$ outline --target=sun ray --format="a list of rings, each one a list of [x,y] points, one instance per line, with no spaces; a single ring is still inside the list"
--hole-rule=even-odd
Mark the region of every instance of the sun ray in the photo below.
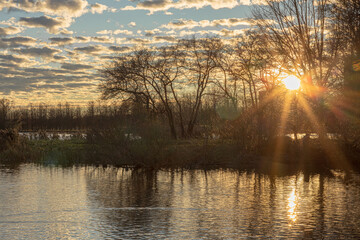
[[[274,162],[275,163],[281,160],[283,148],[284,146],[284,138],[283,138],[285,131],[289,114],[290,107],[292,99],[292,96],[290,92],[286,92],[285,99],[281,115],[280,123],[279,127],[278,136],[280,136],[275,143]],[[277,172],[277,168],[276,164],[272,164],[272,172],[275,173]]]
[[[314,113],[309,105],[309,104],[305,98],[301,96],[299,96],[299,102],[305,113],[315,128],[315,129],[319,135],[319,141],[321,145],[321,146],[331,161],[336,164],[343,163],[347,169],[350,165],[346,158],[344,154],[336,144],[332,141],[330,141],[326,139],[321,138],[320,136],[325,136],[327,133],[325,126],[320,122]]]

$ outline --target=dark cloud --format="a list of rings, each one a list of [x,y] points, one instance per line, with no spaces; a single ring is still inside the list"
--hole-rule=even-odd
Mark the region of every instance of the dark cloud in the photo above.
[[[85,42],[90,40],[88,39],[90,38],[80,36],[76,37],[77,40],[83,41]]]
[[[4,60],[8,62],[21,63],[25,61],[25,59],[13,56],[14,55],[0,55],[0,60]]]
[[[49,58],[56,54],[56,53],[60,53],[61,51],[57,49],[46,47],[42,47],[44,48],[33,48],[15,49],[14,51],[19,53],[22,54],[35,57]]]
[[[0,66],[4,68],[17,68],[18,66],[18,65],[11,63],[1,63],[0,61]]]
[[[79,64],[63,63],[65,64],[62,64],[61,68],[68,70],[72,70],[75,71],[89,69],[93,68],[93,67],[89,65]]]
[[[68,59],[64,56],[54,56],[53,58],[56,60],[63,60]]]
[[[35,43],[36,43],[36,39],[29,37],[13,37],[11,38],[4,38],[0,39],[0,48],[9,48],[22,47],[32,45]]]
[[[130,48],[126,46],[118,47],[120,46],[112,46],[108,47],[108,49],[114,52],[124,52],[129,50]]]
[[[155,36],[154,39],[155,41],[160,42],[175,42],[176,40],[177,39],[171,36]]]
[[[74,39],[70,37],[53,37],[48,39],[51,41],[51,44],[60,45],[69,45],[73,43],[74,41]]]
[[[43,27],[47,29],[50,33],[56,33],[58,32],[60,28],[64,28],[69,26],[70,25],[70,21],[63,18],[54,18],[46,16],[41,16],[39,17],[21,17],[19,21],[19,23],[20,23],[29,27]]]
[[[88,45],[90,46],[82,47],[78,47],[74,49],[76,51],[85,53],[90,54],[95,54],[101,52],[103,49],[103,47],[98,45]]]
[[[43,8],[49,10],[58,14],[66,15],[70,15],[72,17],[77,17],[84,13],[84,10],[87,5],[88,4],[86,0],[47,0],[43,2],[42,7]]]
[[[93,37],[92,36],[91,41],[95,42],[106,43],[114,43],[114,39],[112,38],[110,38],[106,36],[102,36],[100,37]]]
[[[6,8],[10,11],[15,11],[36,12],[42,12],[51,15],[55,15],[67,17],[78,17],[86,12],[86,7],[88,4],[86,0],[9,0],[0,2],[0,11],[2,8]]]
[[[55,77],[55,76],[60,74],[64,74],[69,73],[66,71],[57,69],[53,69],[35,68],[26,68],[23,70],[25,73],[29,73],[42,75],[46,77],[50,76]]]
[[[96,86],[95,84],[87,83],[69,83],[64,85],[67,87],[72,88],[76,88],[87,87]]]
[[[20,44],[32,43],[36,42],[36,39],[35,39],[31,37],[14,37],[10,38],[4,38],[0,39],[4,42],[13,43],[22,43]]]
[[[164,8],[167,4],[171,4],[172,2],[173,1],[165,0],[156,0],[150,1],[152,0],[146,0],[148,1],[141,2],[137,5],[140,7],[147,8],[156,8],[154,9],[160,8]]]

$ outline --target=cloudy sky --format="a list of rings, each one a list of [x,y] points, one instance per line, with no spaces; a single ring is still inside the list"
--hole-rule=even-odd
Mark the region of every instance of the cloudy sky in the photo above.
[[[178,38],[185,38],[193,35],[200,36],[215,35],[231,38],[248,28],[252,5],[259,4],[261,0],[102,0],[0,0],[0,98],[4,97],[12,100],[19,105],[42,102],[53,104],[60,101],[66,101],[76,104],[82,104],[99,97],[97,87],[100,77],[99,70],[115,56],[140,45],[167,44]]]

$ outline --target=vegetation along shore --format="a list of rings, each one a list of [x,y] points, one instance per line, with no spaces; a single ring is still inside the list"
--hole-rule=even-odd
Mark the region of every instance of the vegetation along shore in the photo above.
[[[231,39],[214,36],[179,39],[171,43],[142,48],[122,53],[112,59],[100,72],[102,80],[97,86],[103,97],[82,107],[66,102],[55,104],[38,103],[20,107],[15,105],[5,98],[0,100],[0,162],[33,162],[64,165],[81,164],[110,165],[139,168],[259,168],[274,172],[291,170],[340,168],[347,169],[357,169],[360,161],[360,46],[359,18],[353,19],[353,13],[360,9],[353,1],[339,1],[330,4],[323,2],[306,1],[305,5],[298,1],[269,1],[264,5],[254,6],[252,28]]]

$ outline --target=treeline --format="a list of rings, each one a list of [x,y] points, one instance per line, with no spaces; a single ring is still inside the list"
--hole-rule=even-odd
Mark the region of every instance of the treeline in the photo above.
[[[4,129],[16,127],[18,130],[25,131],[75,131],[79,130],[84,131],[91,129],[99,129],[121,127],[136,128],[136,126],[148,121],[152,121],[156,120],[166,125],[165,119],[159,114],[149,114],[146,108],[141,104],[130,101],[120,102],[111,102],[99,100],[97,101],[89,101],[86,106],[77,106],[66,102],[53,105],[42,103],[36,105],[30,104],[25,107],[18,107],[14,105],[7,99],[0,99],[0,129]],[[208,124],[217,114],[213,111],[215,104],[201,106],[200,121],[204,124]]]
[[[25,131],[52,130],[84,130],[94,128],[101,128],[105,126],[113,126],[117,124],[121,121],[131,121],[130,106],[127,104],[110,104],[100,101],[97,102],[91,101],[85,106],[75,106],[68,103],[58,103],[56,106],[44,103],[39,103],[38,105],[30,104],[26,107],[18,107],[11,104],[9,100],[1,99],[0,102],[0,129],[8,128],[12,126],[17,126],[20,130]]]

